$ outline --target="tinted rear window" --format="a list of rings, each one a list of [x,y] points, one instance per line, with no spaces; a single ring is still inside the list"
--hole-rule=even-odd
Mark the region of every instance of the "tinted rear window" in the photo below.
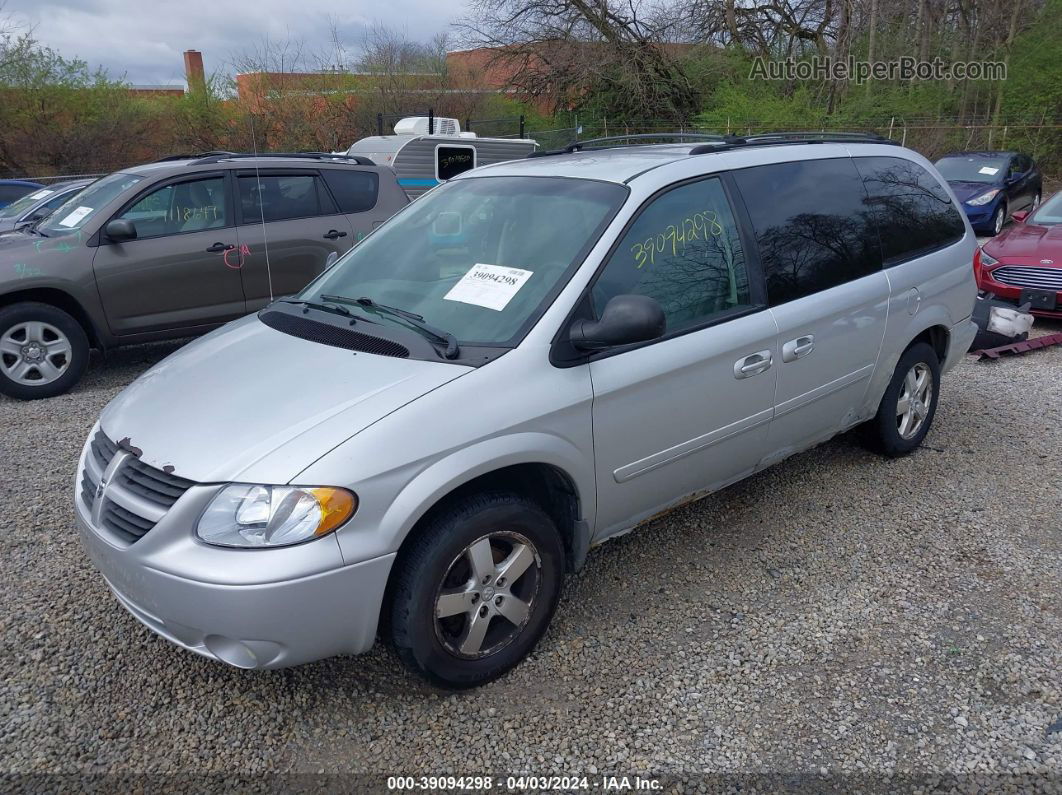
[[[322,173],[342,213],[355,213],[370,210],[376,205],[379,186],[379,178],[376,172],[341,169],[325,169]]]
[[[871,221],[861,178],[849,158],[771,164],[737,171],[734,175],[751,218],[766,279],[769,304],[778,305],[859,278],[879,270],[882,264],[877,232]]]
[[[965,225],[949,196],[937,179],[925,169],[916,163],[901,158],[883,157],[858,157],[854,161],[862,177],[868,196],[869,206],[880,235],[884,258],[887,264],[892,264],[950,244],[962,238],[965,233]]]
[[[237,178],[243,223],[256,223],[269,222],[310,217],[334,212],[330,200],[322,202],[319,193],[318,180],[313,175],[305,174],[277,175],[241,175]]]

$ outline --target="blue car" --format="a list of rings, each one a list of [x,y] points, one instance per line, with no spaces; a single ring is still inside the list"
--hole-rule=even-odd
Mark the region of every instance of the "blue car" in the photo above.
[[[44,186],[39,183],[26,180],[10,179],[0,179],[0,208],[4,207],[27,194]]]
[[[966,152],[947,154],[934,164],[960,201],[975,232],[991,236],[998,234],[1013,212],[1036,209],[1042,197],[1042,173],[1030,156],[1015,152],[994,151],[990,152]]]

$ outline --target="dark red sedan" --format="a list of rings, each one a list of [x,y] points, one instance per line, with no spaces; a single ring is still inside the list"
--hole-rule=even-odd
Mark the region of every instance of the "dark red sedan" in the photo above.
[[[1030,302],[1032,314],[1062,319],[1062,192],[1058,192],[1030,213],[1018,212],[1013,214],[1015,223],[998,236],[986,242],[975,255],[974,270],[979,289],[1020,305]]]

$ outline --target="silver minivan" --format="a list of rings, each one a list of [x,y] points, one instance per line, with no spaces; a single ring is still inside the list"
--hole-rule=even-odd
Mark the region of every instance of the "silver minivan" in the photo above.
[[[466,172],[406,207],[300,292],[195,341],[147,371],[107,406],[84,446],[76,478],[76,516],[84,546],[122,605],[152,630],[188,650],[243,668],[275,668],[369,649],[379,633],[414,670],[443,687],[469,687],[499,676],[527,654],[547,629],[567,574],[583,565],[588,549],[669,508],[710,493],[857,425],[884,455],[902,456],[920,445],[934,419],[942,374],[959,362],[974,336],[973,234],[951,193],[925,158],[873,136],[786,134],[631,145],[605,140]]]

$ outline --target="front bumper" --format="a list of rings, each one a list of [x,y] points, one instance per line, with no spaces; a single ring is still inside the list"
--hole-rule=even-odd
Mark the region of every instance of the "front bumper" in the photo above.
[[[986,271],[978,281],[978,288],[983,292],[993,294],[996,298],[1010,302],[1016,306],[1020,303],[1022,288],[1001,283],[991,278],[991,271]],[[1041,317],[1056,319],[1062,319],[1062,291],[1056,291],[1056,310],[1031,309],[1030,314]]]
[[[192,652],[242,668],[279,668],[341,654],[358,654],[373,646],[382,601],[394,553],[346,566],[334,536],[286,548],[238,550],[207,546],[194,536],[193,525],[218,487],[193,485],[165,514],[150,531],[132,543],[103,527],[96,527],[79,484],[75,489],[75,518],[82,544],[121,604],[148,628]],[[78,466],[79,478],[85,467],[86,447]]]

